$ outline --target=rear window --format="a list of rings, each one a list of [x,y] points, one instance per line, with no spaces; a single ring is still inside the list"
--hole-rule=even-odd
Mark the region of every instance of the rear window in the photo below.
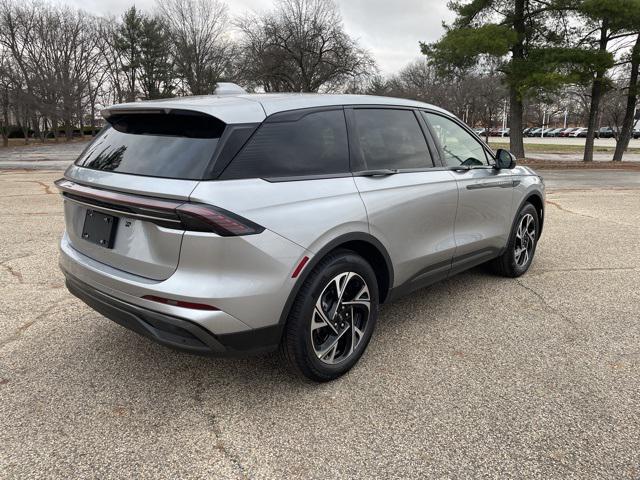
[[[160,113],[149,113],[114,115],[108,119],[109,124],[94,140],[76,161],[76,165],[97,170],[156,177],[201,180],[212,158],[221,135],[225,127],[224,123],[213,117],[193,112],[173,113],[168,114]]]
[[[343,109],[336,110],[296,113],[277,116],[263,123],[248,143],[221,175],[221,179],[294,177],[345,173],[349,172],[349,158],[346,125]]]

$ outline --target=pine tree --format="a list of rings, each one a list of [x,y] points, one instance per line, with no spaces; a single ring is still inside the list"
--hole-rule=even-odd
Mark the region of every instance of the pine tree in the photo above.
[[[133,6],[123,14],[122,22],[115,31],[115,48],[119,52],[123,59],[123,72],[126,76],[128,89],[127,96],[127,101],[135,101],[137,94],[137,75],[141,65],[141,47],[143,36],[143,15],[138,13],[135,6]]]
[[[464,75],[470,68],[478,66],[485,58],[489,57],[499,62],[498,70],[503,73],[509,92],[509,103],[510,149],[519,158],[524,157],[524,146],[522,136],[523,100],[528,94],[541,90],[552,90],[566,84],[587,81],[594,68],[612,64],[611,56],[607,52],[603,55],[586,48],[571,47],[568,43],[567,22],[562,21],[564,16],[575,10],[574,2],[566,0],[473,0],[469,2],[453,1],[448,4],[457,16],[452,25],[445,25],[446,33],[439,41],[432,44],[421,44],[422,50],[443,73]]]

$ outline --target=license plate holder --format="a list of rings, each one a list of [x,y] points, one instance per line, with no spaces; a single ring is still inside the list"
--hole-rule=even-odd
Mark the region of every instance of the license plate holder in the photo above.
[[[118,217],[105,214],[96,210],[88,209],[86,213],[82,233],[82,238],[87,241],[109,249],[113,248],[115,238],[116,228],[118,221]]]

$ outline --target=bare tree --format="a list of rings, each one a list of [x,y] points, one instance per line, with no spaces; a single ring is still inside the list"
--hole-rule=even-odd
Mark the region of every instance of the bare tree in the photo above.
[[[0,135],[2,139],[3,146],[8,146],[9,125],[10,126],[9,120],[11,104],[10,103],[10,96],[13,88],[12,81],[13,76],[12,73],[11,60],[9,52],[4,48],[0,46]]]
[[[244,78],[254,81],[266,91],[297,91],[302,92],[335,91],[345,87],[351,78],[373,73],[375,65],[371,57],[345,32],[338,9],[332,0],[279,0],[272,12],[260,15],[254,14],[241,19],[237,24],[242,33],[242,73]]]
[[[228,36],[227,28],[229,21],[226,5],[218,0],[158,0],[158,8],[160,13],[169,26],[175,46],[175,61],[178,73],[184,80],[192,95],[211,94],[215,89],[217,82],[228,74],[235,55],[234,46]]]

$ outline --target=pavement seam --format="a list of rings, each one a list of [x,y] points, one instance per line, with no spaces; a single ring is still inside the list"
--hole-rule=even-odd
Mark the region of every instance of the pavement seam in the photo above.
[[[555,269],[542,269],[533,271],[528,274],[528,276],[534,276],[541,275],[546,273],[563,272],[581,272],[622,271],[635,271],[640,270],[640,267],[590,267],[585,268],[577,268]]]

